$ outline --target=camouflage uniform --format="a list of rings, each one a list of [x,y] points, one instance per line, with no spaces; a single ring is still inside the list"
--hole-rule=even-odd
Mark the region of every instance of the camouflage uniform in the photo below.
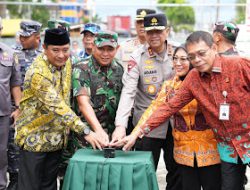
[[[23,88],[23,83],[26,71],[30,66],[36,57],[42,52],[42,49],[41,44],[38,49],[34,49],[24,50],[21,45],[17,45],[13,47],[13,48],[17,56],[20,67],[22,83],[21,88]],[[14,142],[15,127],[14,127],[12,122],[9,132],[8,145],[8,171],[10,175],[11,176],[17,175],[19,168],[19,148]],[[36,22],[30,21],[32,22],[23,22],[20,24],[24,23],[27,25],[32,24],[33,27],[33,24],[37,25],[41,27],[41,24]],[[24,34],[21,32],[26,32],[25,34],[27,35],[31,35],[33,33],[28,33],[26,31],[20,31],[21,35]],[[14,104],[13,100],[11,105],[15,105]],[[8,186],[8,190],[12,188]],[[37,30],[32,31],[37,33]],[[12,109],[14,109],[14,106],[13,107]]]
[[[75,97],[79,95],[86,95],[90,97],[91,103],[99,122],[106,132],[107,132],[110,136],[115,128],[114,122],[119,101],[122,87],[122,81],[123,69],[121,65],[114,59],[110,67],[101,67],[92,56],[91,56],[78,63],[74,66],[73,75],[73,96]],[[78,148],[89,147],[86,143],[81,136],[71,132],[71,137],[68,142],[68,146],[66,152],[64,150],[63,156],[65,161],[72,156]],[[79,110],[76,98],[74,98],[74,108],[73,108],[76,113],[86,125],[89,125],[84,118]],[[68,162],[64,163],[64,167],[66,167],[67,163]]]

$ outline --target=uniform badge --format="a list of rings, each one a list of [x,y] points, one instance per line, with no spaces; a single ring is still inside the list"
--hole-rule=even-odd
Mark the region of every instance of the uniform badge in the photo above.
[[[132,71],[132,69],[136,64],[137,63],[133,60],[130,60],[128,63],[127,69],[128,67],[128,71],[129,73],[131,69]]]
[[[151,20],[151,25],[154,26],[158,25],[158,21],[157,18],[153,17]]]
[[[144,80],[145,84],[146,82],[147,84],[151,82],[151,78],[145,77]]]
[[[150,94],[155,94],[156,92],[156,86],[154,85],[149,85],[147,88],[147,92]]]
[[[152,64],[153,62],[153,61],[149,59],[145,61],[145,64]]]
[[[15,64],[18,65],[19,64],[19,60],[17,54],[14,54],[14,56]]]
[[[154,68],[154,66],[150,65],[148,65],[144,67],[144,69],[148,69],[149,70]]]
[[[157,77],[152,77],[152,81],[155,82],[157,81]]]
[[[147,15],[146,11],[144,10],[143,9],[140,13],[141,16],[144,17]]]

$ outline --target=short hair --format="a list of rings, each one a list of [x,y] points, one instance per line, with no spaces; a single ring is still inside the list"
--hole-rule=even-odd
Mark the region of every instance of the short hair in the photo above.
[[[192,33],[187,37],[186,41],[185,45],[186,43],[186,47],[190,44],[195,43],[199,43],[197,42],[203,41],[210,47],[212,47],[213,43],[213,38],[211,34],[205,31],[196,31]]]

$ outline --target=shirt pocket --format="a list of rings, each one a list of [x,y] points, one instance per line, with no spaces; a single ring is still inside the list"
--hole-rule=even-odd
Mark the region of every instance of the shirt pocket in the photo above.
[[[11,61],[3,61],[3,59],[0,63],[0,68],[1,78],[6,79],[11,76],[12,70],[13,65]]]

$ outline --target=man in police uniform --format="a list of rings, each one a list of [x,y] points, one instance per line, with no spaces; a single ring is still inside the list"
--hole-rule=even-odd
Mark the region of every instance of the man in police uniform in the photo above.
[[[130,57],[133,51],[137,49],[146,42],[144,26],[144,17],[149,14],[153,14],[157,12],[156,11],[151,9],[137,9],[136,13],[135,26],[137,36],[136,38],[132,38],[125,41],[120,44],[120,47],[117,52],[116,57],[122,64],[122,65],[126,71],[127,68],[127,65],[130,59]]]
[[[18,32],[21,46],[18,46],[14,47],[16,53],[18,57],[18,60],[20,65],[22,81],[24,81],[25,73],[32,63],[39,53],[40,54],[42,51],[42,49],[40,41],[40,31],[42,24],[38,22],[34,21],[22,21],[20,24],[20,29],[22,29]],[[18,171],[19,152],[19,148],[14,143],[14,137],[15,129],[12,123],[12,127],[10,127],[9,135],[8,150],[8,171],[10,178],[10,182],[8,186],[7,190],[13,190],[17,189]]]
[[[84,49],[80,52],[79,56],[83,58],[85,58],[91,55],[92,54],[92,50],[94,45],[95,34],[100,31],[100,26],[94,23],[88,23],[86,24],[85,24],[82,31],[81,30],[81,34],[83,34],[83,36],[82,40]]]
[[[11,123],[11,117],[14,121],[19,113],[19,104],[21,97],[21,89],[20,87],[21,83],[21,79],[18,62],[18,59],[11,48],[0,42],[0,106],[0,156],[0,190],[5,190],[7,183],[7,176],[6,176],[8,164],[7,153],[8,134]],[[15,108],[12,113],[11,106],[11,94],[14,101],[14,106]],[[0,34],[3,27],[2,28],[1,17],[0,20]]]
[[[130,57],[133,51],[134,51],[145,44],[146,42],[144,26],[144,17],[149,14],[153,14],[157,12],[156,11],[151,9],[137,9],[136,14],[135,25],[137,36],[136,38],[132,38],[125,41],[121,43],[116,55],[116,57],[121,63],[125,71],[127,69],[127,65],[130,59]],[[132,122],[133,116],[133,110],[132,108],[131,113],[128,122],[128,124],[126,132],[128,134],[130,134],[134,127]]]
[[[235,43],[239,32],[239,29],[236,24],[235,24],[231,22],[219,22],[215,23],[213,31],[213,38],[214,42],[217,46],[217,52],[224,55],[233,55],[238,54],[238,52],[235,47]]]
[[[151,101],[155,99],[156,95],[160,88],[163,81],[170,79],[173,75],[171,60],[167,54],[167,42],[168,32],[166,16],[163,14],[150,14],[144,17],[144,25],[146,33],[146,40],[148,44],[133,52],[133,53],[128,64],[128,68],[123,75],[123,87],[121,97],[118,108],[115,122],[116,128],[114,132],[110,146],[115,142],[125,136],[125,131],[130,111],[134,104],[133,124],[136,125],[140,118],[151,102]],[[152,151],[156,170],[161,152],[162,149],[164,152],[164,159],[166,167],[168,171],[167,178],[167,185],[166,189],[177,190],[181,189],[181,185],[177,170],[177,166],[173,157],[173,140],[171,127],[165,127],[169,125],[169,121],[166,121],[164,124],[145,137],[143,137],[141,142],[136,145],[136,150]]]

